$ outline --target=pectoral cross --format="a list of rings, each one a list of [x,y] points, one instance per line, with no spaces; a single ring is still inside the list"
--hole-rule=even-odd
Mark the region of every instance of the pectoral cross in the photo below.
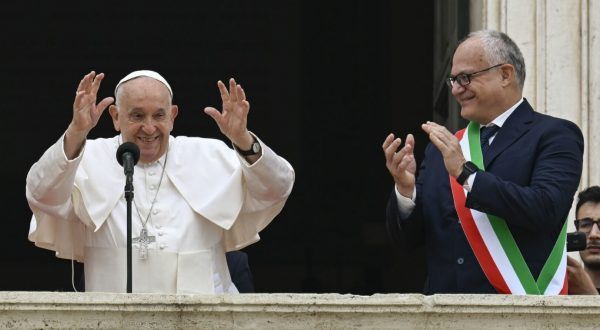
[[[148,253],[148,244],[154,242],[156,240],[155,236],[148,236],[148,233],[146,228],[142,228],[139,237],[133,238],[132,241],[134,243],[139,243],[139,258],[143,260],[147,259]]]

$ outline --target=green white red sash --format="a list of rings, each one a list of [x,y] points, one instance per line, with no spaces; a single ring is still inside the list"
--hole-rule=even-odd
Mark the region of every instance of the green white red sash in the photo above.
[[[567,293],[566,262],[566,222],[537,280],[534,279],[504,219],[465,207],[467,191],[450,175],[450,182],[456,210],[461,221],[461,225],[472,249],[487,278],[497,291],[504,294],[535,294],[554,295]],[[479,124],[472,122],[466,128],[456,133],[460,143],[465,159],[474,162],[483,172],[484,166],[479,137]]]

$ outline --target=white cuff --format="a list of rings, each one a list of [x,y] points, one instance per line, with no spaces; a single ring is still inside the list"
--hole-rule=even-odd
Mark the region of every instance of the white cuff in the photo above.
[[[474,181],[477,173],[474,173],[470,175],[469,176],[463,185],[463,187],[467,192],[471,192],[471,190],[473,186]]]
[[[406,218],[411,214],[414,209],[415,205],[416,193],[416,189],[414,189],[412,194],[412,198],[408,198],[404,196],[399,193],[396,186],[394,186],[394,190],[397,198],[398,207],[401,219],[402,218]]]

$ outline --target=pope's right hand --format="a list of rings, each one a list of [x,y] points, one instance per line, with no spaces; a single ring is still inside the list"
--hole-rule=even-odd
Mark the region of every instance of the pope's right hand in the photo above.
[[[74,159],[80,152],[84,144],[91,129],[96,126],[101,115],[108,106],[113,103],[114,98],[110,97],[104,98],[100,103],[96,104],[97,93],[104,76],[103,72],[97,75],[93,70],[82,78],[78,86],[73,106],[73,115],[72,120],[65,133],[64,144],[64,152],[68,159]]]
[[[96,105],[97,93],[104,77],[103,73],[97,74],[93,71],[83,77],[78,86],[73,106],[73,117],[68,129],[69,136],[78,140],[85,139],[92,128],[96,126],[101,115],[108,106],[113,103],[114,98],[110,97],[105,98]]]
[[[398,149],[403,141],[399,138],[395,139],[394,134],[389,134],[382,145],[386,160],[386,166],[393,178],[399,193],[405,197],[412,198],[413,192],[415,188],[415,184],[416,162],[413,151],[415,142],[412,134],[408,134],[406,140],[404,147],[399,150]]]

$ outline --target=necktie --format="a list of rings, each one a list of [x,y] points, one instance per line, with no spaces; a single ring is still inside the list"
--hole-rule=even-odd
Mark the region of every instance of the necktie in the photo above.
[[[489,140],[500,128],[500,127],[496,125],[491,125],[493,126],[486,127],[482,127],[480,130],[480,141],[482,152],[483,158],[485,159],[486,152],[488,151],[490,145]]]

